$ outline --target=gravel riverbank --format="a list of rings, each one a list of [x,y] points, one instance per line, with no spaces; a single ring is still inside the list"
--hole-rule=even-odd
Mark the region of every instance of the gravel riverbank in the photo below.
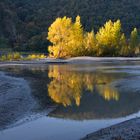
[[[125,122],[109,127],[98,131],[94,133],[88,135],[84,138],[80,140],[140,140],[140,118],[134,118],[136,119],[129,120]]]
[[[31,96],[30,88],[27,82],[27,81],[22,78],[17,78],[10,76],[9,76],[2,72],[0,72],[0,129],[4,129],[5,128],[9,125],[16,121],[22,117],[26,114],[28,114],[34,107],[36,103],[34,99]]]

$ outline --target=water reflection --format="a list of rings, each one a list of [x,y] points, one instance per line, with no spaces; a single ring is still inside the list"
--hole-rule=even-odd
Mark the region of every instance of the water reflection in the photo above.
[[[98,119],[105,118],[115,118],[125,116],[138,111],[140,107],[140,96],[138,93],[134,94],[131,85],[131,81],[129,86],[125,88],[121,88],[126,84],[124,83],[120,86],[116,86],[116,82],[123,79],[132,78],[133,80],[133,76],[126,73],[119,72],[115,73],[114,71],[118,68],[112,70],[112,73],[108,72],[108,69],[95,70],[95,71],[89,69],[93,69],[92,65],[88,66],[86,64],[86,71],[83,67],[81,71],[82,66],[66,65],[51,65],[48,69],[48,77],[51,79],[47,86],[48,88],[48,95],[55,103],[59,104],[59,108],[58,108],[49,115],[50,116],[57,118],[71,119],[78,120]],[[136,78],[136,82],[140,81]],[[131,105],[130,102],[134,102]]]
[[[102,67],[95,71],[95,65],[90,64],[88,65],[44,65],[31,67],[27,66],[28,67],[22,66],[9,66],[9,68],[1,68],[1,70],[6,71],[12,75],[15,74],[16,76],[23,77],[30,82],[30,86],[32,90],[32,94],[35,99],[40,103],[41,109],[45,109],[51,106],[58,105],[57,109],[48,115],[53,117],[58,118],[80,120],[92,119],[113,118],[121,117],[135,113],[140,110],[140,86],[139,88],[140,79],[133,75],[132,73],[130,74],[127,73],[128,69],[126,68],[120,69],[117,65],[112,68],[105,66],[105,69]],[[125,82],[121,82],[122,80],[126,80]],[[116,81],[118,81],[117,87],[116,85]]]
[[[66,107],[66,106],[70,106],[74,104],[76,104],[78,107],[80,104],[83,94],[93,94],[97,93],[103,97],[104,99],[109,101],[112,100],[118,101],[119,99],[119,93],[117,89],[110,84],[115,80],[116,80],[116,77],[110,74],[103,74],[95,72],[82,72],[70,71],[69,67],[67,66],[65,66],[61,67],[57,65],[55,66],[51,66],[50,65],[48,74],[49,78],[52,78],[51,82],[48,85],[48,93],[52,100],[53,100],[57,103],[61,104]]]

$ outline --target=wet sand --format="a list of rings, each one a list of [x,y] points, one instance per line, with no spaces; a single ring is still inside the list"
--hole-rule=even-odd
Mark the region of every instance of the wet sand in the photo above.
[[[27,80],[23,75],[21,76],[15,75],[11,73],[7,72],[0,71],[0,131],[4,129],[7,129],[36,119],[45,115],[49,115],[47,114],[56,108],[56,107],[49,105],[49,101],[50,100],[46,101],[46,106],[44,110],[40,108],[42,108],[42,107],[38,101],[42,99],[36,99],[36,97],[34,97],[33,93],[34,91],[34,94],[38,94],[38,91],[31,90],[35,88],[33,86],[32,83],[34,82],[33,79],[28,78]]]
[[[32,98],[30,88],[28,82],[22,78],[17,78],[10,76],[9,76],[2,72],[0,72],[0,130],[6,128],[11,124],[22,118],[28,114],[29,115],[32,111],[32,110],[36,105],[36,103],[34,99]]]

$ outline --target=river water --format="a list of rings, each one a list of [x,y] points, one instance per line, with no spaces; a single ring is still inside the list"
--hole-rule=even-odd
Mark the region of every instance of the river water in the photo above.
[[[94,132],[98,130],[136,117],[140,117],[140,62],[117,62],[115,63],[103,63],[73,64],[51,65],[21,66],[11,66],[1,67],[0,71],[4,71],[8,76],[22,78],[26,81],[29,81],[32,96],[40,106],[32,115],[36,119],[31,119],[28,121],[24,121],[28,115],[25,116],[16,121],[13,126],[6,129],[0,131],[0,140],[77,140],[81,138],[90,133]],[[44,112],[53,107],[53,108],[47,116]]]

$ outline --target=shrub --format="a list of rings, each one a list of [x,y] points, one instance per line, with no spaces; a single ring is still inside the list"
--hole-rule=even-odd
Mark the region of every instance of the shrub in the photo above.
[[[30,60],[39,59],[43,59],[47,57],[43,54],[31,54],[27,56],[28,57],[24,59]]]
[[[20,53],[16,52],[12,53],[10,53],[3,55],[0,57],[0,61],[10,61],[17,60],[15,61],[20,60],[22,59],[22,55],[21,57]]]

